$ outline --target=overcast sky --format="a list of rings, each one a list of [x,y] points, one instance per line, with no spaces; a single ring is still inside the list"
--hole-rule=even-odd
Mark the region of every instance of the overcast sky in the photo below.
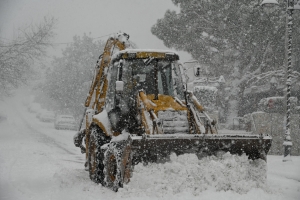
[[[159,18],[163,18],[165,12],[169,9],[179,11],[179,8],[174,5],[170,0],[0,0],[0,34],[1,40],[11,40],[16,34],[18,29],[32,24],[36,24],[43,21],[44,16],[52,16],[58,20],[55,31],[56,33],[55,42],[58,43],[72,42],[72,36],[77,35],[81,36],[85,33],[94,38],[105,36],[101,39],[105,41],[108,37],[106,35],[120,31],[128,33],[132,41],[137,44],[138,48],[166,49],[162,41],[151,33],[151,28]],[[178,52],[180,56],[181,61],[186,61],[191,59],[190,55],[184,52]],[[57,53],[66,46],[64,45],[59,45],[54,49]]]

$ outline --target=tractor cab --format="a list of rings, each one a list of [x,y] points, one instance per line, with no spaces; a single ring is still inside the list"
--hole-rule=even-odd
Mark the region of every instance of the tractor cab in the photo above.
[[[113,124],[112,128],[120,131],[126,127],[137,130],[133,132],[143,133],[137,127],[141,127],[141,120],[137,114],[139,104],[138,100],[140,91],[144,93],[149,101],[156,109],[156,115],[158,111],[175,108],[168,101],[180,100],[184,100],[184,90],[180,66],[178,62],[179,57],[176,53],[167,51],[157,52],[146,50],[122,50],[113,57],[109,75],[109,87],[106,100],[106,109]]]

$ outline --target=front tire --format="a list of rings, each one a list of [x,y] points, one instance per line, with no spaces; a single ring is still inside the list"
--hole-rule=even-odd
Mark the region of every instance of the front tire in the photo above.
[[[100,183],[104,186],[104,175],[103,171],[104,167],[103,163],[104,157],[104,151],[106,150],[101,149],[101,146],[109,142],[111,137],[107,137],[104,133],[100,128],[95,126],[91,128],[89,143],[88,159],[89,171],[90,179],[96,183]]]
[[[131,141],[129,140],[124,140],[126,141],[116,142],[112,142],[110,143],[108,148],[105,153],[104,168],[105,182],[107,187],[111,188],[113,191],[117,192],[120,187],[122,188],[124,183],[128,183],[129,182],[132,175],[132,162]]]

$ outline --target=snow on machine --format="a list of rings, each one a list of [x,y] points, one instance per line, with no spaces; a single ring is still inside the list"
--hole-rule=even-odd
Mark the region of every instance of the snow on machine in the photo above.
[[[116,191],[131,179],[133,166],[141,162],[165,162],[171,153],[181,154],[190,153],[196,154],[199,158],[208,155],[213,155],[221,151],[240,155],[244,153],[251,159],[256,159],[260,158],[265,160],[271,145],[271,138],[263,133],[256,134],[252,133],[246,134],[228,133],[224,134],[217,131],[216,120],[211,119],[192,92],[185,90],[183,66],[179,62],[179,57],[175,52],[158,50],[136,49],[130,49],[128,40],[129,36],[123,32],[109,38],[102,54],[97,62],[95,73],[85,105],[86,109],[79,132],[74,137],[74,142],[86,155],[87,162],[86,167],[89,171],[90,178],[95,182],[106,186]],[[85,137],[85,146],[81,143]]]

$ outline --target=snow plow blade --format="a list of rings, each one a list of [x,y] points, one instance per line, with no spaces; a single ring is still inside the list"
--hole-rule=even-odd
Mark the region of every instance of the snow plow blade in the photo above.
[[[128,139],[111,141],[110,143],[101,147],[104,157],[104,172],[105,178],[103,184],[114,191],[118,191],[118,188],[123,187],[123,184],[129,182],[133,171],[133,166],[142,163],[146,164],[150,162],[163,163],[169,160],[170,154],[173,153],[179,155],[187,153],[196,154],[200,158],[213,155],[218,156],[224,153],[229,152],[233,154],[241,155],[245,153],[249,159],[262,159],[266,161],[268,152],[271,146],[272,138],[268,136],[248,134],[245,135],[223,134],[214,135],[210,134],[163,134],[159,135],[128,136]]]
[[[215,155],[219,152],[229,152],[232,154],[236,154],[241,155],[245,152],[249,159],[262,159],[266,161],[266,156],[271,146],[272,139],[270,136],[254,135],[219,135],[188,135],[184,134],[180,135],[174,134],[176,135],[148,135],[145,137],[133,137],[131,147],[133,155],[132,161],[134,165],[140,162],[155,162],[166,159],[170,153],[174,152],[178,155],[188,153],[196,154],[199,158],[212,155]]]

